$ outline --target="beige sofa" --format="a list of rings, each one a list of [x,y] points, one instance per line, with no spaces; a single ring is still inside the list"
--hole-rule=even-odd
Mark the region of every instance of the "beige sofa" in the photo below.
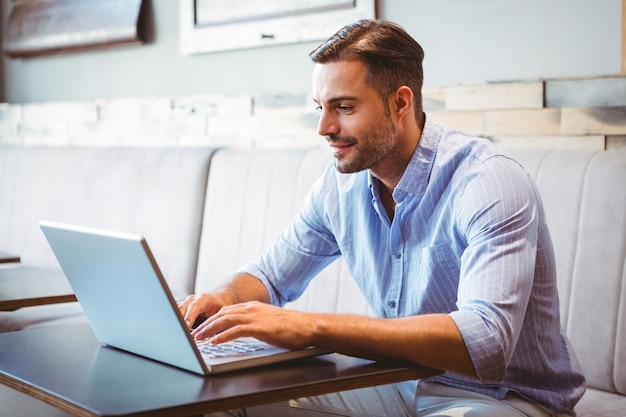
[[[193,290],[209,162],[214,149],[122,148],[0,147],[0,246],[0,251],[20,255],[22,268],[27,268],[29,274],[46,275],[59,268],[53,255],[38,226],[40,220],[47,219],[95,226],[144,234],[151,243],[165,275],[177,277],[170,282],[174,294],[180,298]],[[0,331],[15,330],[47,324],[61,324],[84,320],[80,307],[76,302],[65,305],[51,305],[22,309],[12,312],[0,312]],[[0,271],[0,279],[13,272],[5,265]]]
[[[331,159],[325,149],[296,150],[177,149],[75,148],[0,148],[0,250],[19,254],[22,258],[22,267],[48,269],[58,268],[37,226],[38,220],[46,218],[145,234],[176,298],[192,292],[208,291],[221,279],[243,263],[255,258],[287,224],[306,192]],[[556,250],[562,322],[576,349],[587,377],[589,389],[576,409],[579,416],[626,416],[626,152],[553,151],[520,153],[516,155],[536,180],[545,204]],[[292,307],[314,311],[372,314],[342,262],[337,261],[323,272]],[[0,312],[0,331],[85,321],[77,303],[22,308],[12,312]]]

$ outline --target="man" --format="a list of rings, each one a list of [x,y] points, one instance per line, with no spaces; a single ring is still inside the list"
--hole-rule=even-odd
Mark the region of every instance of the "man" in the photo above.
[[[394,359],[446,370],[443,375],[423,380],[324,396],[238,411],[239,415],[272,415],[507,416],[547,416],[570,413],[586,387],[573,350],[560,328],[554,257],[543,209],[533,183],[518,163],[494,148],[488,141],[468,136],[431,122],[422,111],[421,88],[423,51],[416,41],[394,23],[365,20],[345,27],[309,55],[315,63],[313,74],[313,96],[320,112],[318,132],[329,143],[335,162],[315,185],[292,224],[255,264],[244,266],[211,294],[192,295],[179,305],[188,325],[207,317],[192,333],[197,338],[209,338],[217,344],[242,336],[253,336],[269,343],[293,349],[313,345],[350,355],[378,360]],[[313,276],[337,257],[341,255],[379,318],[298,312],[279,307],[299,296]]]

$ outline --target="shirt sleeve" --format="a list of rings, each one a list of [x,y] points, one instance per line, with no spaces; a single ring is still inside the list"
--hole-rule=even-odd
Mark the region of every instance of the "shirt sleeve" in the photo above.
[[[533,284],[537,246],[539,202],[534,185],[525,171],[515,162],[503,156],[496,156],[486,160],[471,172],[467,173],[464,188],[458,195],[458,228],[467,240],[467,246],[461,258],[461,270],[457,303],[458,311],[450,313],[461,333],[481,382],[501,380],[511,359],[521,332]]]
[[[242,272],[250,274],[258,278],[266,287],[269,293],[271,304],[281,306],[296,299],[304,292],[312,278],[341,255],[336,241],[328,226],[327,218],[328,202],[333,200],[332,196],[336,189],[332,165],[315,184],[306,197],[300,209],[288,228],[267,248],[256,262],[244,265],[236,272]]]

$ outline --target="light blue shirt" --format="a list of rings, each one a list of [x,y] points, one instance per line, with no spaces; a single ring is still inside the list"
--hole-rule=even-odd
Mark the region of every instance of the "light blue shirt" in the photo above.
[[[501,400],[509,390],[515,391],[555,411],[571,411],[585,390],[584,377],[575,355],[560,326],[554,253],[540,198],[532,180],[518,163],[493,147],[489,141],[468,136],[427,121],[417,149],[393,194],[396,204],[394,220],[390,222],[378,195],[378,180],[367,171],[341,175],[331,165],[313,187],[294,222],[255,264],[246,265],[240,270],[258,277],[267,287],[273,304],[282,305],[299,297],[312,277],[341,255],[377,316],[391,318],[431,313],[447,313],[454,319],[461,333],[478,375],[478,380],[449,372],[433,379],[441,383],[486,394]],[[403,393],[415,393],[415,381],[404,383]]]

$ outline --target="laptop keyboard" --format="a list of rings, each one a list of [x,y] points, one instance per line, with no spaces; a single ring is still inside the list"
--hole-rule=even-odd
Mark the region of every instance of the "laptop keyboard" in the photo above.
[[[212,359],[236,356],[241,356],[253,352],[257,352],[266,349],[266,345],[257,344],[253,342],[245,341],[239,341],[237,340],[220,344],[212,344],[207,340],[196,341],[196,343],[200,352],[204,358]]]

